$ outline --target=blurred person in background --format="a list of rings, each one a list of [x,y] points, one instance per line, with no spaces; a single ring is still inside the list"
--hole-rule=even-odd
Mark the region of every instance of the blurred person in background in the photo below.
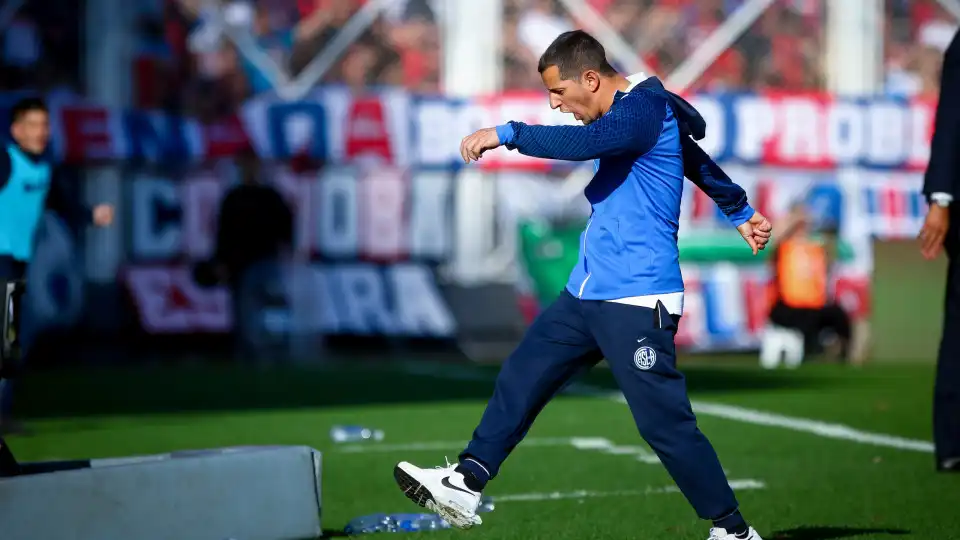
[[[945,248],[949,260],[942,337],[939,350],[934,399],[934,434],[936,465],[940,471],[960,472],[960,263],[957,259],[960,254],[960,232],[953,200],[957,194],[960,181],[960,86],[960,33],[956,33],[944,55],[939,100],[936,113],[930,160],[926,171],[923,192],[930,204],[919,238],[922,255],[929,260],[936,259]]]
[[[25,98],[15,104],[11,111],[10,141],[0,155],[0,281],[5,282],[22,280],[34,250],[34,237],[46,205],[69,220],[78,216],[99,226],[109,225],[113,218],[113,207],[106,204],[99,204],[91,210],[82,206],[70,186],[55,180],[48,150],[50,133],[49,112],[44,102],[38,98]],[[21,428],[12,418],[13,392],[11,379],[20,367],[5,363],[0,379],[0,433],[17,431]],[[32,336],[27,324],[15,328],[21,353],[20,364],[24,364]],[[13,321],[20,321],[20,313],[16,313]]]
[[[798,330],[804,335],[804,351],[817,353],[822,347],[821,337],[826,330],[833,333],[839,341],[841,357],[856,363],[862,362],[862,358],[853,355],[851,321],[849,316],[842,307],[829,297],[830,270],[836,257],[836,226],[829,222],[821,224],[815,236],[812,221],[803,203],[795,203],[782,224],[782,231],[772,253],[773,268],[771,284],[772,307],[769,316],[769,321],[777,326]]]
[[[288,258],[293,246],[294,217],[290,207],[274,187],[262,181],[263,172],[257,156],[251,151],[238,157],[240,182],[226,193],[219,209],[215,251],[213,265],[214,280],[228,285],[232,299],[235,340],[238,357],[251,352],[249,346],[257,334],[257,316],[262,310],[262,293],[281,261]],[[212,281],[202,278],[198,281]]]

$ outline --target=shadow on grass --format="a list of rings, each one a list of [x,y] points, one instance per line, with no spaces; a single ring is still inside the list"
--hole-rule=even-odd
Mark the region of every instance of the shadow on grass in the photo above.
[[[313,369],[286,367],[266,369],[235,365],[166,366],[156,367],[112,367],[92,369],[59,369],[27,374],[17,392],[19,413],[28,418],[43,418],[149,414],[336,407],[340,406],[458,401],[486,401],[491,394],[499,366],[470,364],[452,355],[449,362],[409,363],[362,361],[344,362]],[[690,391],[700,394],[751,391],[773,391],[790,388],[829,387],[845,380],[838,372],[766,372],[750,367],[724,367],[692,366],[684,369]],[[598,367],[578,380],[602,388],[616,389],[616,384],[608,369]]]
[[[897,536],[910,534],[910,531],[901,529],[867,528],[827,526],[806,526],[774,532],[771,537],[772,540],[831,540],[849,538],[867,535],[893,535]]]

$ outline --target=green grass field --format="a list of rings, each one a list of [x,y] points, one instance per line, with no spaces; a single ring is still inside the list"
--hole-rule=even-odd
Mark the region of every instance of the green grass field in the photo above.
[[[455,458],[481,414],[497,368],[455,363],[338,364],[324,369],[252,371],[229,367],[175,367],[95,372],[38,372],[23,388],[23,407],[34,433],[9,440],[22,460],[117,456],[235,445],[266,444],[308,445],[324,451],[324,528],[333,536],[353,517],[376,512],[416,512],[393,483],[392,468],[399,459],[432,466]],[[822,422],[841,423],[857,430],[929,442],[932,371],[930,363],[880,364],[860,369],[813,363],[795,372],[761,372],[747,359],[715,358],[685,362],[691,395],[702,411],[698,423],[715,445],[730,479],[755,487],[738,492],[744,514],[769,539],[910,538],[944,540],[960,537],[960,475],[935,474],[930,451],[867,444],[755,421],[715,416],[724,404]],[[699,521],[660,465],[637,434],[626,406],[608,397],[567,395],[552,402],[535,423],[527,445],[520,445],[486,493],[500,501],[476,530],[420,533],[437,538],[534,539],[706,538],[708,523]],[[332,444],[327,432],[335,424],[359,424],[385,430],[386,440],[352,447]],[[583,382],[596,389],[615,388],[607,370],[597,367]],[[607,447],[579,450],[570,438],[603,438]],[[395,449],[403,443],[430,449]]]

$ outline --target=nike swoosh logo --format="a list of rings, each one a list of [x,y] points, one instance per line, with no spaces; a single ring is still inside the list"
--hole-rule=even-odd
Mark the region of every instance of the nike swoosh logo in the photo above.
[[[648,338],[645,337],[641,339],[638,339],[637,342],[640,343],[644,341],[644,340]]]
[[[449,479],[451,477],[447,476],[449,477],[445,477],[441,480],[441,484],[445,487],[466,493],[472,495],[474,494],[471,491],[461,488],[452,484]]]

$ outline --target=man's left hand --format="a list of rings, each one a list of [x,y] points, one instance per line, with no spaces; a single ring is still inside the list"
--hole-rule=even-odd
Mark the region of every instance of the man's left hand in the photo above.
[[[949,226],[950,217],[948,208],[943,207],[935,204],[931,204],[920,232],[918,236],[921,246],[921,255],[928,260],[932,260],[936,258],[942,250],[944,242]]]
[[[112,205],[106,204],[99,204],[93,208],[93,222],[96,226],[103,227],[110,225],[112,223],[114,215],[114,209]]]
[[[746,222],[737,227],[741,235],[752,249],[755,256],[760,250],[764,250],[772,235],[772,224],[759,212],[755,211],[752,217]]]
[[[495,128],[484,128],[464,138],[461,143],[460,148],[461,155],[466,165],[471,161],[477,161],[485,151],[494,149],[500,146],[500,141]]]

